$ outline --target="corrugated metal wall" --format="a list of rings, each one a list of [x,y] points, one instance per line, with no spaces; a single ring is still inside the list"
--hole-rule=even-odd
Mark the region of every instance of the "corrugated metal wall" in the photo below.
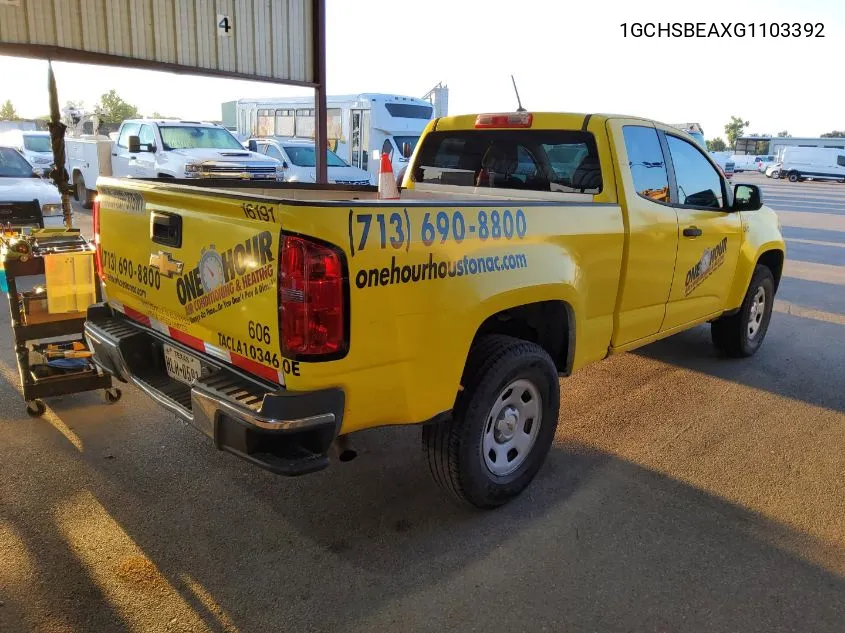
[[[225,72],[240,76],[311,84],[315,82],[313,51],[314,15],[312,0],[6,0],[0,6],[0,43],[52,46],[78,51],[180,65],[185,67]],[[217,26],[217,15],[227,15],[232,27],[229,37],[221,36]]]

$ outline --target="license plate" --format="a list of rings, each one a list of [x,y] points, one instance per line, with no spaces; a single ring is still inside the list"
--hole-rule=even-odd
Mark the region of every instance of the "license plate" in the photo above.
[[[202,368],[200,361],[196,358],[164,343],[163,347],[165,364],[168,375],[172,378],[189,385],[201,376]]]

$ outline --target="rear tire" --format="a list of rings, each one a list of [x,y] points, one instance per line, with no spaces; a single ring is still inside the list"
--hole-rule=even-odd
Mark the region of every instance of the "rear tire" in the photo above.
[[[81,172],[77,172],[74,179],[75,191],[76,192],[75,197],[77,201],[79,201],[84,209],[91,209],[93,206],[93,197],[91,194],[90,190],[87,189],[84,177]]]
[[[790,173],[788,176],[788,180],[791,182],[796,182],[800,180],[799,174],[795,173]]]
[[[711,323],[711,338],[716,349],[728,356],[736,358],[752,356],[758,351],[766,335],[771,316],[774,299],[774,278],[770,269],[762,265],[757,265],[740,309],[737,313],[727,317],[721,317]]]
[[[471,349],[462,381],[463,391],[459,394],[451,419],[423,426],[422,444],[432,476],[439,485],[457,500],[485,509],[501,506],[520,494],[532,481],[544,462],[555,435],[560,405],[558,372],[549,354],[537,344],[502,335],[491,335],[481,339]]]

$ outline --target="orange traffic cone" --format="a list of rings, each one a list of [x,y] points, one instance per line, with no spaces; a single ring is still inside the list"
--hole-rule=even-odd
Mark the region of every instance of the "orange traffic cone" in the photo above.
[[[379,199],[399,199],[400,196],[397,185],[395,180],[391,161],[388,153],[382,152],[381,156],[378,186],[378,195]]]

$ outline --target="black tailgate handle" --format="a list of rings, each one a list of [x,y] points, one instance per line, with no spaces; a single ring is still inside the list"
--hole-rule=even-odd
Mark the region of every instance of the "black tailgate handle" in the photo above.
[[[155,211],[151,213],[150,225],[151,223],[151,239],[153,243],[176,248],[181,248],[182,242],[182,217],[176,213],[162,212]]]

